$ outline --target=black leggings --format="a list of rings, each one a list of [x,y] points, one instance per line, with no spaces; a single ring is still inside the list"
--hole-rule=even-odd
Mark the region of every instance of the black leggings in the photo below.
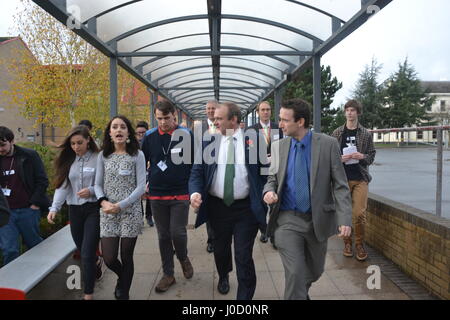
[[[81,258],[83,271],[84,289],[84,294],[93,294],[94,289],[96,270],[96,262],[97,258],[96,253],[99,240],[100,229],[99,208],[97,204],[88,202],[82,205],[69,205],[69,212],[70,228],[73,239],[78,249],[81,253]]]
[[[128,296],[134,273],[134,266],[133,255],[137,237],[133,238],[105,237],[101,239],[103,257],[106,265],[110,269],[119,276],[121,288],[123,293]],[[120,251],[121,261],[118,260],[119,243],[120,245]]]

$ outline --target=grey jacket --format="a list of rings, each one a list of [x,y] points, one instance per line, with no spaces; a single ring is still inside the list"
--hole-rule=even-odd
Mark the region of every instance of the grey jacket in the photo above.
[[[350,193],[345,172],[341,160],[339,146],[336,139],[330,137],[322,134],[314,133],[312,135],[310,181],[312,218],[314,229],[316,236],[319,241],[324,241],[334,234],[338,233],[338,226],[342,225],[351,226],[352,220],[352,207]],[[289,151],[292,138],[288,137],[272,143],[271,155],[272,154],[271,165],[267,182],[263,190],[263,196],[266,192],[273,191],[278,195],[278,202],[273,205],[269,219],[267,231],[268,236],[272,236],[276,228],[278,227],[277,222],[283,195]]]

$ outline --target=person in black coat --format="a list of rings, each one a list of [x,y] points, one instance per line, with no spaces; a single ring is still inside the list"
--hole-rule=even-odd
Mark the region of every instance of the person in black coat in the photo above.
[[[48,212],[50,202],[46,194],[47,189],[49,182],[44,167],[43,163],[36,151],[18,146],[14,144],[14,133],[8,128],[0,125],[0,163],[1,167],[0,176],[0,184],[4,195],[8,203],[11,214],[11,218],[8,224],[0,228],[0,244],[3,254],[5,264],[10,262],[20,255],[18,237],[21,235],[27,247],[32,248],[43,240],[40,235],[39,224],[41,216],[41,212]]]

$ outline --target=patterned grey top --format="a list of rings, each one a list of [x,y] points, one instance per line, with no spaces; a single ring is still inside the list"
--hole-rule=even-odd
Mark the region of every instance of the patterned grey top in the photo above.
[[[102,151],[99,155],[97,163],[97,171],[95,187],[95,191],[98,198],[106,196],[110,202],[119,204],[120,212],[116,214],[106,214],[100,208],[100,237],[136,237],[141,233],[141,229],[143,225],[142,212],[142,208],[140,198],[145,192],[146,173],[145,166],[145,159],[141,150],[136,156],[131,156],[127,154],[112,154],[108,157],[104,159]]]
[[[92,151],[88,150],[84,156],[77,156],[71,166],[68,177],[60,188],[56,188],[52,205],[48,210],[52,212],[58,212],[66,201],[68,205],[81,205],[87,202],[96,202],[97,200],[94,189],[95,178],[98,153],[93,153]],[[90,198],[80,198],[76,193],[85,188],[88,188],[90,192]]]
[[[95,180],[95,193],[98,199],[102,197],[108,197],[109,201],[113,203],[119,203],[121,210],[125,209],[140,199],[140,198],[145,191],[146,183],[146,171],[145,158],[143,152],[139,150],[137,156],[131,156],[127,154],[120,155],[114,154],[110,155],[106,160],[103,156],[103,151],[99,154],[97,162],[97,172]],[[116,184],[116,181],[126,181],[130,183],[131,174],[134,178],[136,173],[136,180],[134,183],[134,188],[125,198],[115,199],[113,195],[109,195],[105,187],[104,186],[110,183]],[[107,172],[108,178],[105,174],[105,168],[107,160],[112,158],[123,159],[118,166],[110,166],[114,171]]]

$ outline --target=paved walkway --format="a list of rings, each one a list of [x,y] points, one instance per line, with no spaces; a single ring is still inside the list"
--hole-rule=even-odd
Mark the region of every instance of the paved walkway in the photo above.
[[[227,299],[234,300],[236,296],[237,284],[235,269],[230,275],[230,292],[226,295],[221,295],[216,289],[218,278],[214,263],[213,254],[206,253],[206,229],[204,225],[197,229],[193,229],[195,216],[191,211],[189,219],[188,240],[188,253],[194,268],[194,275],[192,279],[188,280],[184,278],[179,264],[175,257],[175,273],[176,283],[165,293],[156,293],[154,289],[162,274],[156,228],[145,225],[143,235],[139,236],[135,252],[135,273],[130,293],[130,299],[148,300],[220,300]],[[401,300],[412,299],[404,291],[382,273],[381,278],[381,289],[368,290],[366,282],[370,274],[366,273],[367,269],[374,261],[378,263],[379,259],[374,256],[363,263],[353,258],[347,258],[342,255],[342,241],[336,237],[331,237],[329,243],[325,271],[321,278],[313,285],[310,291],[311,299],[343,300],[370,299],[380,300],[384,299]],[[253,256],[255,261],[257,276],[257,285],[254,300],[275,300],[283,298],[284,286],[284,272],[278,252],[274,249],[270,243],[260,243],[259,234],[255,243]],[[113,293],[117,278],[113,272],[106,269],[103,278],[96,284],[95,293],[95,299],[114,299]]]

